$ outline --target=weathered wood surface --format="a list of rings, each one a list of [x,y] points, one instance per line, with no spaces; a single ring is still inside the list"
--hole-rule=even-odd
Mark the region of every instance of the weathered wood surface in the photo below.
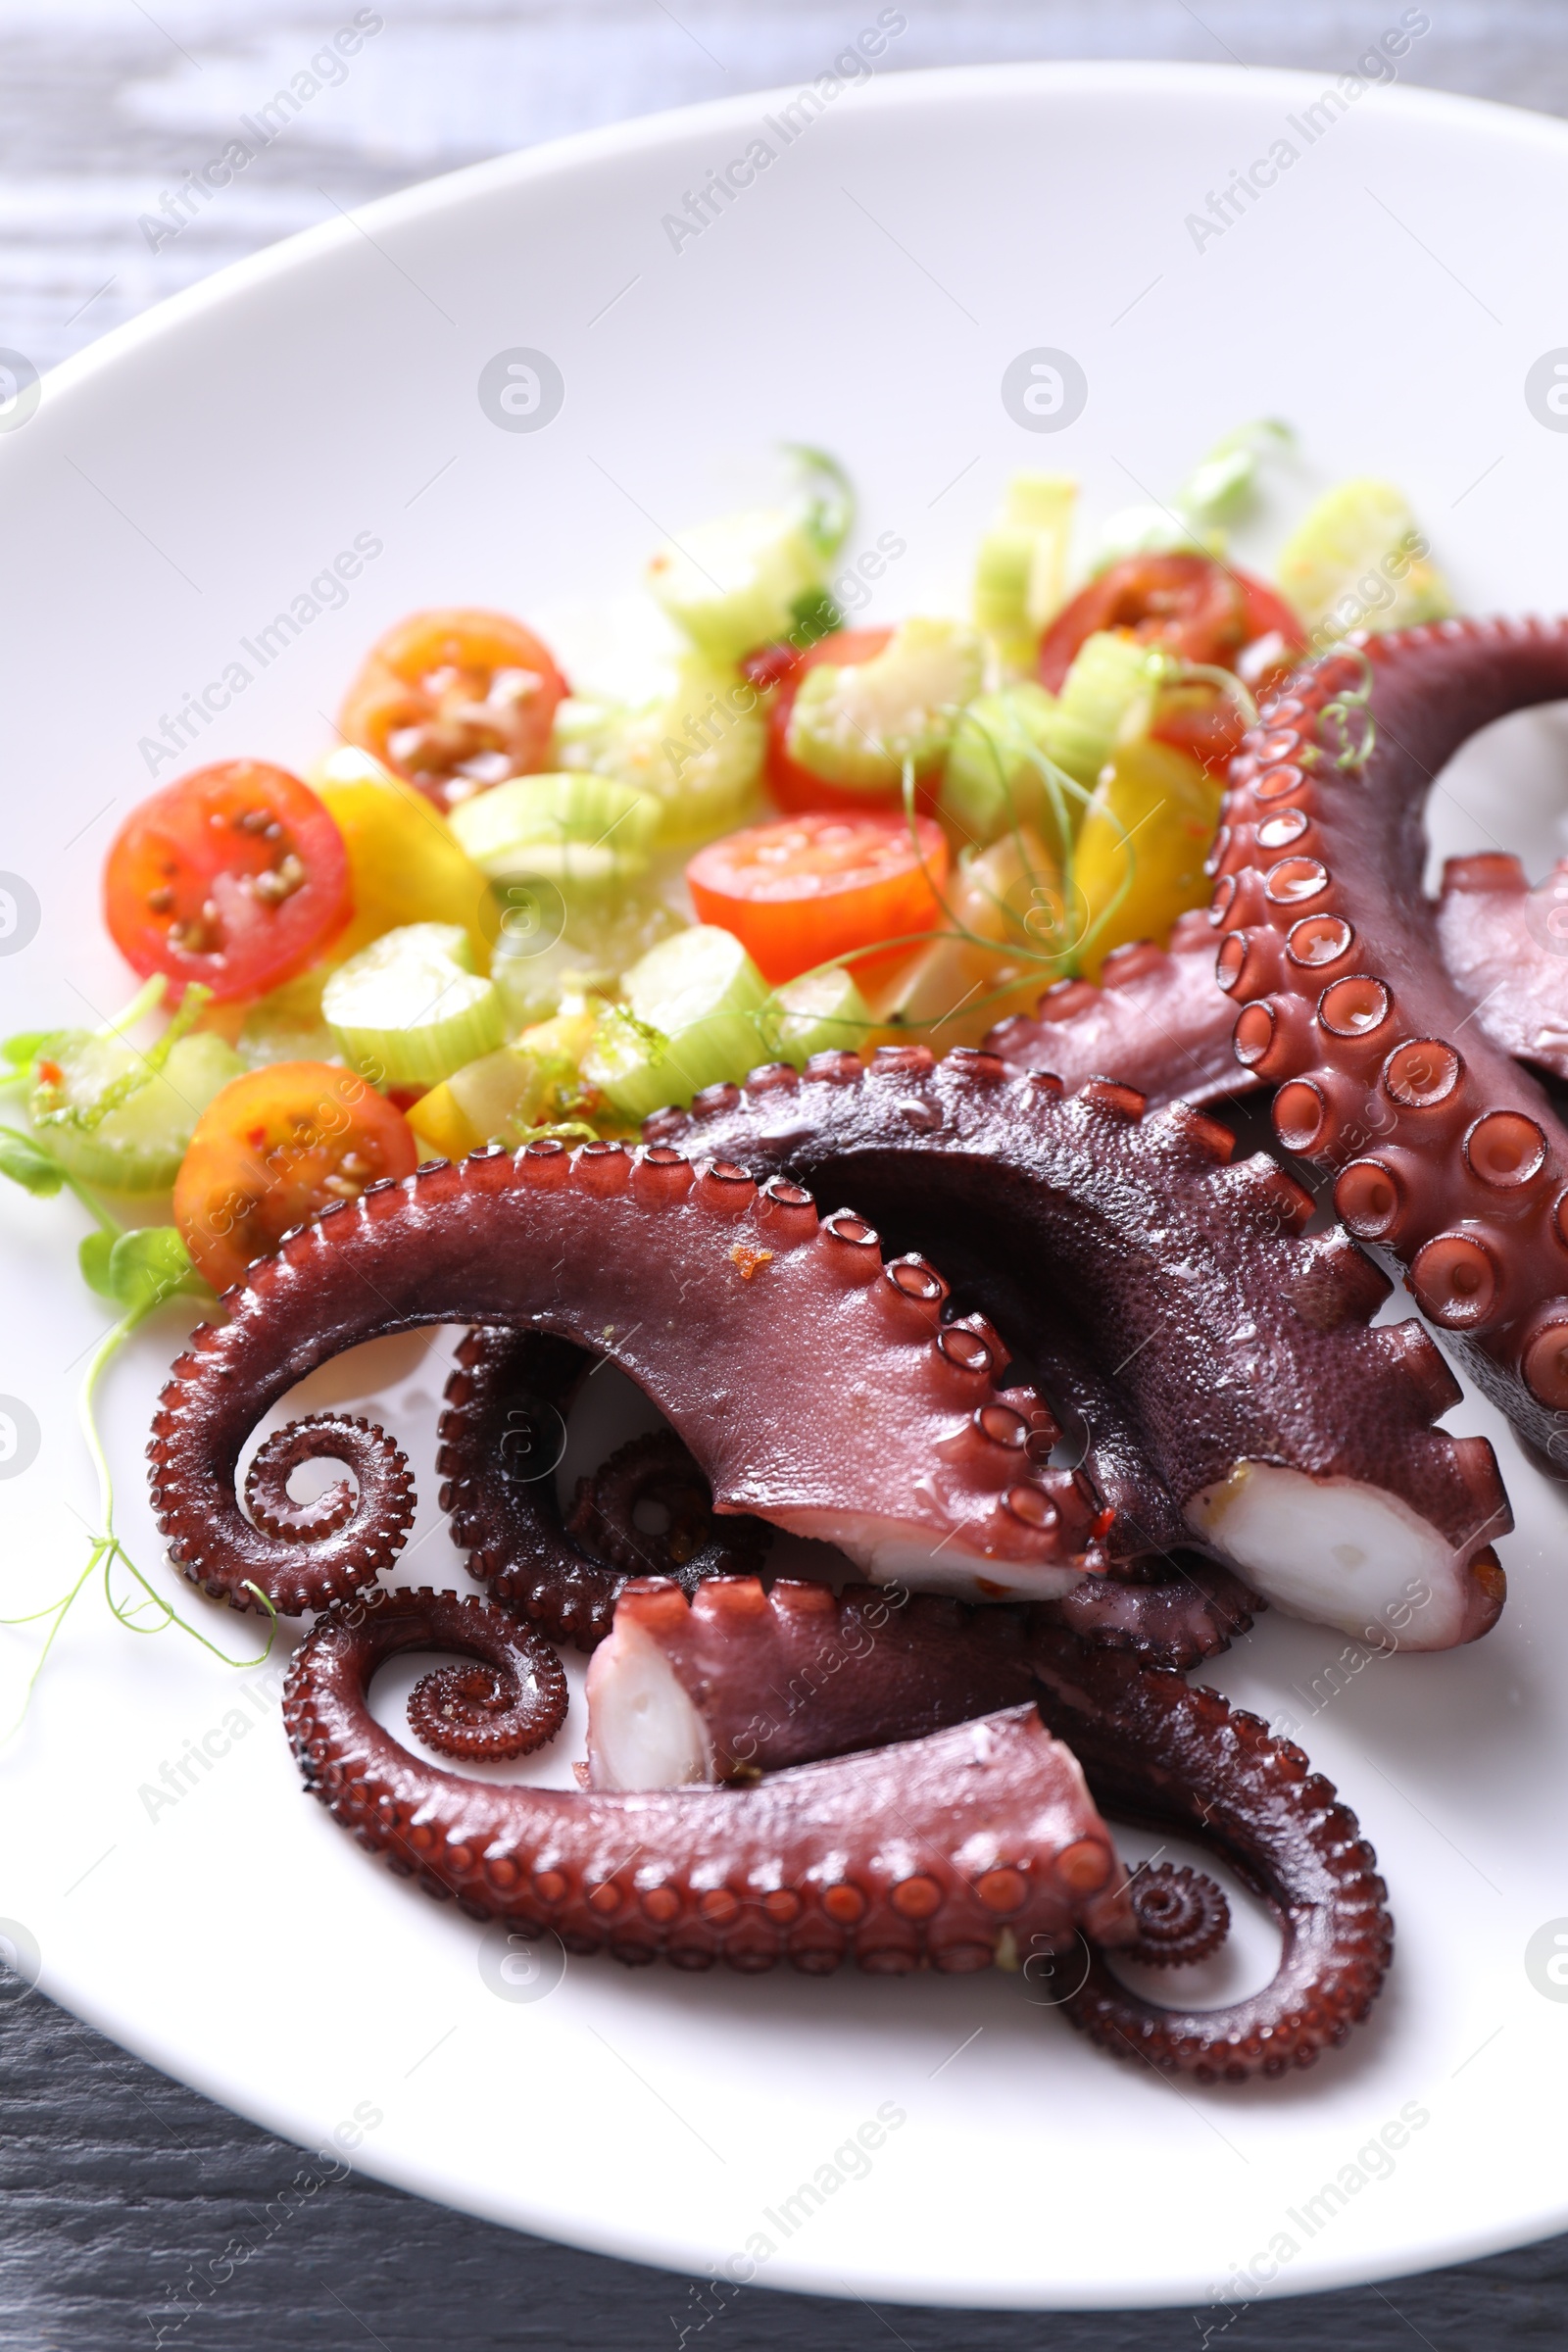
[[[45,368],[169,293],[330,212],[489,154],[620,117],[808,76],[859,25],[855,0],[378,0],[384,28],[230,190],[154,251],[138,223],[355,10],[317,10],[289,0],[0,0],[0,342]],[[400,2352],[582,2345],[604,2352],[703,2340],[725,2352],[807,2343],[816,2352],[1050,2347],[1052,2352],[1166,2352],[1200,2343],[1213,2312],[1045,2317],[915,2311],[747,2292],[708,2324],[691,2281],[554,2247],[357,2180],[322,2187],[282,2228],[265,2214],[299,2167],[297,2152],[155,2073],[35,1996],[0,2010],[0,2345],[4,2352],[106,2352],[162,2342],[184,2352],[302,2352],[366,2344]],[[911,0],[898,66],[1112,54],[1343,68],[1396,17],[1395,6],[1223,0]],[[1451,2272],[1373,2289],[1253,2308],[1215,2339],[1242,2352],[1380,2352],[1423,2342],[1434,2352],[1500,2352],[1561,2343],[1568,2328],[1568,2238]],[[1568,113],[1568,10],[1556,0],[1432,0],[1420,76],[1442,87]],[[199,2307],[186,2282],[234,2240],[258,2247]]]

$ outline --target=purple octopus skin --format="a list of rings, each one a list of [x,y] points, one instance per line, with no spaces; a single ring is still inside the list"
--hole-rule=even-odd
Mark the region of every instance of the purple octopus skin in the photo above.
[[[975,1327],[941,1321],[949,1286],[917,1256],[885,1264],[872,1228],[847,1211],[819,1220],[808,1195],[781,1180],[761,1188],[732,1163],[605,1142],[568,1150],[549,1139],[427,1165],[302,1227],[224,1298],[229,1324],[198,1328],[163,1391],[150,1444],[153,1498],[174,1563],[213,1596],[246,1608],[260,1591],[281,1614],[317,1608],[372,1578],[403,1543],[411,1506],[407,1472],[383,1436],[341,1422],[297,1425],[270,1443],[267,1459],[349,1458],[360,1494],[339,1485],[305,1528],[241,1514],[234,1489],[240,1451],[262,1415],[314,1368],[361,1341],[420,1324],[480,1321],[542,1330],[603,1350],[642,1385],[700,1461],[720,1512],[748,1512],[837,1545],[878,1582],[923,1566],[937,1551],[1028,1595],[1067,1592],[1095,1565],[1103,1513],[1079,1473],[1034,1460],[1060,1433],[1032,1390],[997,1388],[993,1348]]]
[[[1104,1544],[1114,1561],[1197,1544],[1285,1611],[1405,1647],[1441,1648],[1479,1637],[1496,1620],[1505,1587],[1491,1540],[1512,1524],[1490,1444],[1435,1431],[1433,1419],[1459,1399],[1458,1386],[1420,1324],[1368,1328],[1391,1284],[1343,1234],[1303,1238],[1313,1199],[1264,1153],[1231,1166],[1230,1131],[1183,1103],[1150,1118],[1136,1091],[1100,1079],[1067,1097],[1047,1073],[1012,1081],[996,1057],[958,1048],[938,1064],[924,1048],[882,1049],[868,1069],[852,1054],[817,1055],[803,1074],[776,1064],[649,1120],[646,1134],[794,1177],[825,1200],[850,1202],[905,1244],[930,1250],[1031,1367],[1060,1419],[1084,1440],[1082,1463],[1112,1519]],[[972,1588],[947,1578],[940,1588],[975,1598]]]
[[[698,1788],[612,1795],[464,1778],[414,1756],[371,1718],[367,1688],[379,1663],[406,1650],[453,1650],[517,1682],[534,1669],[541,1639],[481,1598],[384,1589],[324,1610],[296,1651],[284,1699],[284,1721],[308,1787],[363,1845],[436,1897],[456,1896],[468,1915],[557,1933],[569,1952],[606,1950],[632,1966],[662,1958],[681,1968],[762,1971],[783,1962],[810,1975],[851,1962],[874,1974],[983,1969],[1016,1944],[1069,1947],[1079,1930],[1105,1943],[1130,1943],[1138,1934],[1124,1876],[1075,1760],[1029,1706],[873,1752],[778,1774],[757,1789]]]
[[[1036,1016],[1015,1015],[994,1026],[982,1043],[1016,1076],[1038,1069],[1053,1072],[1069,1091],[1107,1071],[1144,1094],[1153,1110],[1179,1100],[1195,1104],[1246,1095],[1259,1083],[1251,1072],[1239,1068],[1231,1044],[1235,1010],[1214,979],[1214,941],[1202,909],[1179,917],[1165,951],[1148,941],[1120,947],[1104,958],[1100,987],[1081,979],[1062,979],[1041,997]]]
[[[1222,1855],[1272,1908],[1285,1936],[1281,1968],[1264,1991],[1216,2011],[1165,2010],[1125,1990],[1091,1944],[1081,1990],[1066,2004],[1075,2023],[1118,2054],[1140,2053],[1161,2071],[1235,2082],[1307,2065],[1368,2013],[1388,1967],[1393,1937],[1374,1856],[1328,1783],[1310,1773],[1302,1753],[1216,1694],[1000,1609],[948,1614],[928,1600],[896,1611],[887,1595],[845,1595],[777,1585],[769,1597],[753,1579],[709,1584],[690,1599],[669,1581],[645,1580],[624,1588],[612,1636],[589,1666],[590,1759],[597,1786],[629,1769],[638,1788],[763,1776],[860,1745],[926,1736],[961,1706],[980,1714],[1026,1686],[1037,1692],[1042,1716],[1078,1755],[1098,1803],[1110,1815],[1194,1837]],[[1132,1882],[1142,1957],[1172,1963],[1204,1955],[1225,1933],[1225,1898],[1207,1878],[1184,1871]],[[833,1642],[850,1642],[856,1664],[838,1681]]]
[[[1559,1080],[1568,1079],[1568,860],[1559,860],[1545,880],[1532,890],[1518,858],[1490,852],[1446,860],[1436,913],[1438,949],[1454,986],[1476,1004],[1476,1018],[1495,1044]]]
[[[710,1576],[755,1574],[773,1531],[748,1515],[717,1516],[702,1471],[672,1433],[632,1443],[590,1478],[581,1479],[569,1518],[560,1511],[554,1475],[565,1413],[595,1359],[588,1351],[543,1332],[475,1328],[460,1344],[439,1429],[440,1508],[449,1513],[451,1538],[469,1552],[469,1571],[497,1599],[554,1638],[589,1651],[609,1632],[617,1594],[630,1574],[673,1575],[688,1591]],[[663,1536],[644,1534],[633,1522],[628,1497],[647,1485],[649,1469],[673,1479],[688,1497],[684,1514]]]
[[[1348,1230],[1407,1272],[1407,1288],[1492,1397],[1538,1448],[1568,1459],[1568,1133],[1538,1084],[1486,1034],[1440,959],[1421,887],[1424,803],[1433,778],[1469,735],[1509,711],[1568,695],[1568,622],[1453,620],[1363,639],[1296,672],[1264,709],[1235,760],[1213,858],[1219,979],[1239,1007],[1235,1051],[1246,1065],[1275,1086],[1273,1125],[1285,1149],[1336,1173],[1335,1205]]]
[[[552,1437],[591,1360],[585,1351],[543,1334],[474,1329],[460,1345],[440,1427],[441,1500],[455,1542],[469,1550],[468,1569],[494,1598],[559,1640],[590,1651],[609,1633],[618,1595],[629,1575],[673,1576],[689,1593],[709,1578],[756,1575],[772,1531],[755,1518],[713,1515],[710,1489],[672,1433],[634,1442],[590,1478],[580,1480],[572,1515],[564,1523],[551,1474],[539,1475],[539,1462],[552,1463],[557,1445],[538,1446],[541,1424]],[[1182,1670],[1224,1649],[1265,1604],[1222,1568],[1195,1553],[1137,1563],[1157,1573],[1149,1581],[1092,1574],[1060,1598],[1035,1603],[1042,1620]],[[669,1555],[671,1535],[649,1536],[629,1520],[622,1465],[645,1448],[662,1448],[686,1481],[686,1544],[678,1561]],[[1006,1359],[1000,1339],[989,1333],[999,1364]],[[1008,1690],[995,1703],[1028,1694]]]
[[[689,1594],[667,1579],[631,1580],[620,1589],[610,1638],[596,1651],[587,1675],[590,1784],[603,1789],[664,1787],[691,1780],[746,1783],[762,1772],[912,1737],[1031,1699],[1041,1640],[1071,1630],[1086,1645],[1117,1645],[1143,1663],[1184,1669],[1223,1649],[1252,1623],[1247,1596],[1221,1569],[1196,1562],[1194,1580],[1145,1588],[1096,1578],[1079,1611],[1074,1596],[1022,1609],[861,1586],[835,1593],[823,1584],[779,1578],[766,1592],[756,1577],[715,1578]]]

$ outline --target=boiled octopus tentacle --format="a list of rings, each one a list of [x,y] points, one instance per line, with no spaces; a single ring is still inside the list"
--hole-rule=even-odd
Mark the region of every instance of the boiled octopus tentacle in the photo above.
[[[441,1507],[450,1512],[453,1539],[470,1551],[469,1569],[494,1597],[559,1639],[590,1651],[608,1633],[626,1575],[671,1576],[690,1593],[710,1578],[756,1575],[771,1531],[764,1522],[741,1515],[715,1516],[703,1473],[671,1433],[633,1442],[590,1478],[579,1481],[576,1504],[564,1529],[552,1476],[539,1473],[535,1431],[542,1413],[563,1412],[590,1360],[586,1353],[547,1335],[475,1329],[461,1342],[440,1426]],[[1046,1621],[1162,1665],[1184,1669],[1223,1650],[1265,1604],[1223,1568],[1194,1552],[1139,1564],[1158,1571],[1153,1581],[1127,1582],[1102,1573],[1089,1576],[1060,1598],[1038,1603]],[[626,1477],[640,1485],[645,1465],[677,1464],[687,1501],[686,1542],[704,1539],[683,1560],[672,1557],[669,1536],[650,1536],[630,1523],[625,1507]],[[520,1467],[508,1464],[509,1443],[523,1440]],[[597,1555],[586,1559],[568,1539],[575,1534]]]
[[[649,1137],[726,1153],[759,1173],[784,1171],[827,1200],[851,1202],[906,1245],[931,1250],[1030,1364],[1063,1421],[1083,1433],[1082,1465],[1113,1518],[1104,1544],[1114,1560],[1199,1544],[1285,1611],[1407,1647],[1436,1648],[1478,1638],[1498,1616],[1505,1587],[1491,1540],[1512,1524],[1492,1448],[1483,1438],[1454,1439],[1431,1426],[1460,1391],[1420,1324],[1368,1328],[1391,1284],[1343,1233],[1303,1238],[1313,1199],[1264,1153],[1230,1166],[1233,1136],[1215,1120],[1180,1102],[1152,1117],[1136,1090],[1099,1079],[1067,1097],[1047,1073],[1011,1081],[997,1057],[958,1048],[938,1064],[925,1048],[881,1049],[868,1069],[852,1054],[819,1054],[801,1073],[773,1064],[647,1122]],[[925,1583],[975,1597],[945,1557]]]
[[[1144,1588],[1091,1580],[1125,1615],[1107,1625],[1074,1595],[1026,1607],[981,1604],[860,1585],[836,1594],[822,1584],[779,1578],[767,1593],[756,1578],[715,1578],[688,1596],[668,1580],[629,1581],[618,1596],[611,1637],[596,1652],[587,1679],[590,1784],[601,1788],[651,1788],[698,1781],[752,1781],[759,1774],[926,1733],[1030,1699],[1043,1638],[1078,1628],[1086,1644],[1117,1642],[1138,1661],[1184,1668],[1216,1653],[1250,1623],[1247,1595],[1224,1571],[1200,1562],[1191,1584]],[[1167,1596],[1163,1615],[1137,1607],[1144,1594]]]
[[[1230,1928],[1229,1904],[1220,1886],[1207,1875],[1185,1865],[1161,1863],[1136,1871],[1129,1887],[1139,1930],[1138,1943],[1128,1948],[1127,1956],[1149,1965],[1164,1967],[1191,1965],[1210,1956],[1224,1942]]]
[[[630,1584],[620,1598],[612,1637],[589,1666],[590,1770],[596,1782],[629,1765],[640,1788],[731,1777],[802,1770],[810,1758],[929,1735],[965,1696],[977,1713],[1029,1680],[1045,1720],[1080,1760],[1095,1798],[1110,1816],[1181,1832],[1222,1855],[1273,1910],[1285,1936],[1280,1969],[1264,1991],[1212,2012],[1165,2011],[1122,1989],[1098,1952],[1069,2014],[1106,2047],[1138,2050],[1159,2069],[1232,2081],[1305,2065],[1367,2013],[1389,1964],[1393,1935],[1373,1855],[1328,1783],[1310,1772],[1302,1753],[1211,1690],[1190,1690],[1180,1676],[1090,1647],[1023,1612],[920,1601],[896,1612],[885,1595],[832,1596],[814,1588],[739,1581],[707,1585],[690,1602],[670,1582]],[[1143,1894],[1132,1880],[1140,1959],[1165,1935],[1167,1961],[1197,1960],[1219,1943],[1228,1916],[1223,1894],[1202,1873],[1156,1882]],[[833,1635],[854,1663],[838,1677]]]
[[[565,1412],[595,1359],[588,1351],[545,1332],[479,1328],[470,1330],[460,1344],[439,1427],[440,1502],[456,1544],[469,1550],[469,1571],[495,1597],[557,1639],[588,1651],[609,1632],[616,1596],[629,1574],[673,1575],[688,1591],[711,1575],[755,1574],[773,1531],[748,1515],[716,1516],[701,1469],[671,1432],[632,1442],[592,1476],[579,1481],[570,1517],[563,1518],[554,1476]],[[682,1510],[664,1534],[643,1532],[632,1516],[637,1498],[652,1484],[672,1490]]]
[[[569,1701],[565,1677],[555,1651],[538,1636],[522,1636],[507,1667],[480,1663],[435,1669],[418,1680],[408,1701],[409,1723],[416,1736],[439,1752],[468,1761],[512,1759],[547,1744],[564,1722]]]
[[[1219,977],[1239,1006],[1237,1055],[1278,1089],[1272,1112],[1284,1148],[1336,1172],[1335,1206],[1348,1230],[1405,1268],[1417,1305],[1444,1331],[1484,1389],[1536,1446],[1568,1458],[1568,1134],[1540,1086],[1486,1035],[1440,960],[1421,895],[1424,800],[1433,778],[1470,734],[1511,710],[1568,695],[1568,623],[1450,621],[1366,639],[1299,670],[1265,708],[1233,765],[1215,860]]]
[[[1476,1017],[1494,1044],[1558,1079],[1568,1079],[1568,860],[1559,860],[1545,879],[1533,890],[1517,857],[1487,852],[1446,861],[1436,916],[1438,950],[1457,990],[1476,1004]]]
[[[630,1965],[662,1958],[679,1967],[764,1970],[783,1961],[808,1974],[827,1973],[847,1960],[873,1974],[977,1970],[1019,1943],[1069,1944],[1078,1929],[1109,1942],[1130,1942],[1137,1932],[1123,1876],[1076,1763],[1029,1706],[882,1750],[780,1774],[756,1789],[696,1788],[615,1796],[465,1778],[416,1758],[374,1721],[366,1702],[368,1680],[381,1661],[404,1650],[450,1649],[510,1675],[521,1670],[530,1637],[488,1602],[424,1590],[326,1609],[297,1648],[284,1699],[284,1721],[308,1787],[368,1849],[437,1897],[455,1896],[470,1915],[557,1933],[569,1952],[606,1950]]]
[[[1141,2057],[1160,2072],[1234,2082],[1306,2067],[1367,2016],[1393,1958],[1393,1930],[1375,1858],[1352,1814],[1299,1749],[1213,1691],[1063,1640],[1041,1670],[1040,1712],[1079,1758],[1096,1800],[1110,1816],[1177,1833],[1214,1850],[1270,1908],[1284,1936],[1280,1968],[1265,1989],[1217,2009],[1169,2010],[1126,1990],[1090,1935],[1090,1970],[1081,1989],[1063,2004],[1072,2022],[1112,2054]],[[1149,1925],[1141,1916],[1140,1958]]]
[[[1254,1074],[1238,1066],[1231,1045],[1235,1010],[1214,980],[1214,941],[1201,908],[1179,917],[1164,951],[1150,942],[1132,943],[1105,956],[1099,987],[1083,979],[1062,979],[1041,997],[1035,1016],[1015,1015],[996,1025],[982,1042],[1016,1076],[1038,1069],[1054,1073],[1069,1091],[1105,1072],[1144,1093],[1152,1110],[1180,1100],[1192,1104],[1245,1095],[1259,1083]]]
[[[223,1298],[230,1322],[197,1329],[161,1396],[151,1446],[153,1495],[172,1558],[211,1594],[247,1607],[257,1587],[280,1611],[318,1607],[372,1577],[401,1536],[407,1502],[384,1502],[365,1476],[353,1514],[324,1538],[273,1535],[242,1514],[234,1490],[239,1453],[260,1417],[312,1369],[356,1343],[416,1325],[459,1321],[539,1328],[611,1356],[644,1388],[702,1464],[720,1513],[747,1511],[837,1545],[873,1579],[922,1571],[938,1552],[1004,1592],[1064,1593],[1096,1566],[1104,1514],[1079,1472],[1049,1466],[1060,1430],[1033,1390],[998,1388],[999,1349],[976,1324],[942,1323],[948,1284],[918,1256],[885,1262],[873,1228],[847,1212],[819,1219],[809,1196],[791,1183],[757,1184],[733,1163],[605,1142],[567,1149],[544,1138],[510,1155],[498,1147],[378,1186],[301,1228]],[[343,1451],[335,1430],[318,1450]]]

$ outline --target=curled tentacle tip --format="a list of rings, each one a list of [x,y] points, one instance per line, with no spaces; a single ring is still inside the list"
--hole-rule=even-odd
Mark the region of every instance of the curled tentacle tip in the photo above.
[[[1230,1908],[1223,1890],[1209,1875],[1190,1867],[1161,1863],[1136,1872],[1129,1885],[1129,1894],[1139,1931],[1136,1943],[1125,1948],[1126,1957],[1159,1967],[1191,1965],[1207,1957],[1226,1939],[1230,1927]]]

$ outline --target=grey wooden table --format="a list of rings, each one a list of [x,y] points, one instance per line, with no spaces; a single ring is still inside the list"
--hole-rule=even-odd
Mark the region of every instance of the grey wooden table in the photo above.
[[[299,69],[352,7],[311,9],[298,0],[0,0],[0,342],[46,368],[180,286],[330,212],[489,154],[599,122],[806,76],[862,22],[857,0],[378,0],[383,25],[342,85],[328,90],[257,162],[238,190],[153,250],[138,224],[249,104]],[[148,2069],[35,1995],[0,2008],[0,2349],[92,2352],[164,2343],[184,2352],[302,2352],[372,2343],[397,2352],[534,2346],[669,2347],[708,2334],[692,2281],[543,2244],[351,2178],[314,2197],[280,2230],[265,2217],[298,2167],[297,2152]],[[1183,0],[908,0],[900,66],[1109,54],[1342,68],[1397,18],[1395,2]],[[1225,2330],[1226,2352],[1427,2345],[1431,2352],[1487,2352],[1568,2340],[1568,2238],[1461,2269],[1376,2288],[1251,2309]],[[1201,2343],[1213,2312],[1080,2316],[942,2313],[746,2292],[710,2323],[715,2352],[808,2343],[814,2352],[1044,2346],[1057,2352],[1168,2352]],[[1568,5],[1562,0],[1430,0],[1421,75],[1445,87],[1568,113]],[[234,2240],[260,2249],[203,2297],[190,2282]],[[311,2017],[310,1988],[279,1988],[279,2013]],[[549,2134],[549,2116],[518,2115],[518,2135]]]

